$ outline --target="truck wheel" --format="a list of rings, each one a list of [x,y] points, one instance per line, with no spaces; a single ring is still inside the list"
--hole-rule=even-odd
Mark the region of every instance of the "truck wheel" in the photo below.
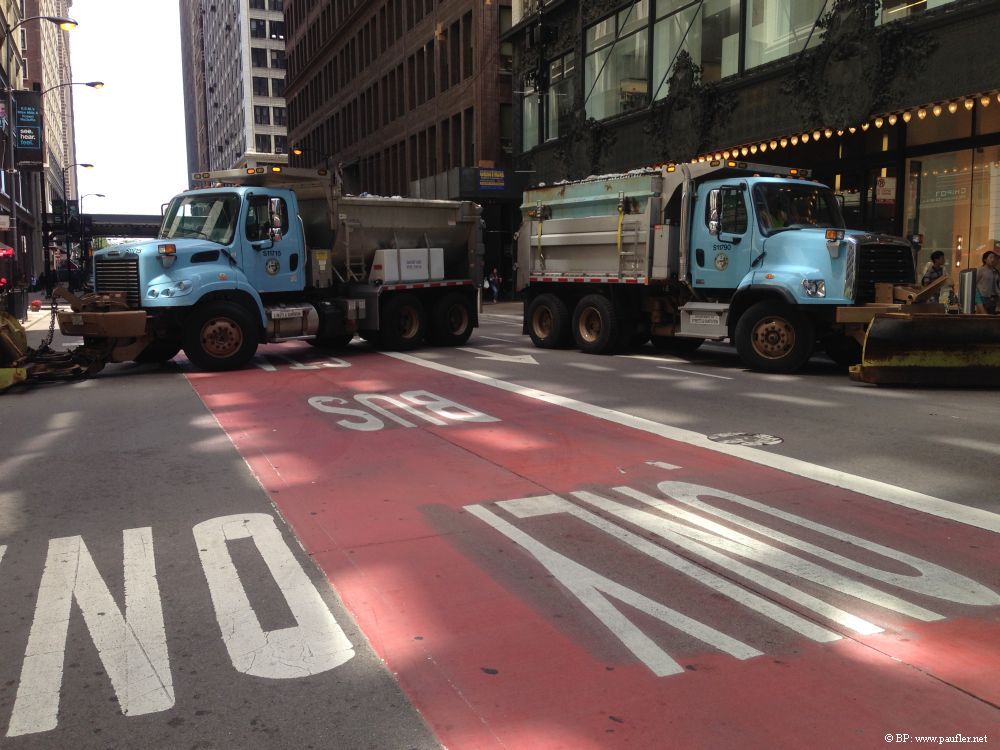
[[[602,354],[612,352],[618,340],[618,321],[615,316],[613,304],[608,298],[598,294],[584,296],[577,305],[574,312],[572,330],[577,347],[583,352],[591,354]]]
[[[570,329],[571,320],[568,308],[563,300],[552,294],[542,294],[532,300],[527,309],[528,332],[533,343],[537,348],[550,349],[558,348],[567,344],[571,338]]]
[[[187,321],[182,336],[182,346],[186,355],[197,368],[208,371],[220,371],[238,369],[246,365],[255,354],[259,339],[259,326],[247,309],[234,302],[219,301],[208,303],[195,309]]]
[[[134,361],[141,364],[154,363],[164,363],[174,358],[181,349],[181,345],[179,341],[175,339],[155,339],[146,348],[135,357]]]
[[[429,338],[433,344],[441,346],[459,346],[467,342],[472,333],[474,316],[470,300],[467,296],[459,293],[451,293],[437,300],[432,310]]]
[[[381,310],[379,339],[381,346],[388,349],[401,351],[414,349],[420,346],[426,334],[426,318],[423,306],[418,298],[411,294],[400,294],[391,297],[385,302]]]
[[[674,336],[652,336],[652,342],[655,348],[663,352],[678,354],[689,354],[695,352],[704,342],[704,338],[698,338]]]
[[[738,353],[745,364],[752,369],[767,372],[784,373],[796,371],[811,357],[815,342],[815,332],[811,320],[787,305],[772,301],[762,301],[749,308],[738,320],[735,331],[735,342]]]

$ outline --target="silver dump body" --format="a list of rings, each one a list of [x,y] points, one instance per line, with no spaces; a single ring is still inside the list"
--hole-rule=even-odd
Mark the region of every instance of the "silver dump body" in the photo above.
[[[531,282],[580,278],[647,283],[652,279],[665,279],[678,273],[680,238],[679,226],[664,215],[664,175],[659,171],[647,171],[536,188],[525,192],[521,213],[524,218],[518,237],[518,289]]]
[[[398,268],[386,275],[384,281],[415,281],[470,280],[478,285],[482,277],[482,245],[479,206],[473,202],[394,198],[375,196],[344,196],[326,182],[294,185],[309,256],[307,283],[314,288],[326,288],[342,282],[366,284],[384,282],[380,274],[372,274],[375,268],[382,270],[384,264],[398,264]],[[422,255],[427,259],[428,279],[407,274],[406,265],[409,259],[411,269],[420,265],[412,260]]]

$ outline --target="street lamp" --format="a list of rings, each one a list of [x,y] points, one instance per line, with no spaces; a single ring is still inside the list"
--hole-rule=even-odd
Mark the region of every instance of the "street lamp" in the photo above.
[[[12,26],[8,26],[5,20],[3,36],[0,40],[6,47],[6,65],[5,72],[7,93],[7,120],[9,141],[7,173],[10,179],[9,199],[10,203],[10,227],[15,253],[15,278],[16,280],[18,243],[17,230],[17,178],[18,172],[15,162],[15,125],[14,96],[12,68],[12,47],[14,39],[13,33],[21,26],[29,21],[44,20],[59,26],[65,32],[78,26],[76,21],[68,18],[46,15],[37,15],[25,18]]]
[[[98,193],[90,193],[82,195],[78,199],[78,210],[80,215],[83,216],[83,200],[84,198],[93,196],[94,197],[104,198],[108,197],[104,194]]]
[[[105,84],[101,81],[91,81],[89,82],[66,82],[60,83],[46,89],[41,92],[42,96],[54,90],[62,87],[78,85],[99,89],[103,88]]]
[[[68,171],[74,167],[81,167],[85,169],[91,169],[94,165],[90,163],[73,163],[62,168],[63,217],[64,235],[64,241],[66,257],[67,283],[71,292],[72,290],[71,255],[69,232],[69,223],[68,196],[66,182],[66,175]],[[78,217],[80,213],[78,203]]]

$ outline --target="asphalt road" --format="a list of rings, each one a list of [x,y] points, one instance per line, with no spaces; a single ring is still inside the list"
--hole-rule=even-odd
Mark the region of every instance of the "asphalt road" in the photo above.
[[[975,667],[948,659],[940,643],[970,644],[960,657],[996,664],[977,618],[991,595],[982,588],[970,607],[919,599],[947,621],[933,633],[878,609],[858,609],[892,636],[875,644],[853,635],[837,650],[806,648],[758,622],[738,628],[742,644],[712,641],[742,665],[638,621],[658,644],[650,651],[634,646],[627,622],[595,628],[592,612],[566,598],[579,580],[549,561],[547,575],[528,559],[551,560],[546,545],[633,588],[668,597],[709,621],[743,622],[699,590],[680,587],[646,559],[555,519],[513,526],[502,512],[539,513],[538,493],[607,488],[620,481],[653,488],[664,470],[710,486],[742,487],[777,504],[796,496],[802,480],[767,468],[744,469],[724,448],[735,432],[774,437],[759,444],[760,467],[795,463],[799,475],[854,488],[874,479],[874,493],[928,496],[949,514],[955,506],[997,512],[1000,405],[991,391],[870,387],[851,383],[844,372],[819,357],[796,376],[770,376],[744,371],[731,348],[712,344],[683,359],[646,350],[613,358],[535,349],[521,332],[518,305],[486,306],[481,327],[465,347],[387,357],[358,342],[330,356],[300,344],[266,347],[250,372],[194,375],[183,358],[163,368],[116,364],[90,380],[15,390],[0,397],[6,447],[0,465],[0,712],[4,747],[333,747],[356,748],[650,746],[668,728],[689,745],[717,746],[743,736],[750,748],[787,736],[808,737],[812,726],[757,727],[757,717],[774,708],[746,698],[745,685],[837,712],[854,710],[831,674],[878,701],[883,691],[901,696],[883,715],[897,718],[917,706],[938,706],[919,719],[932,729],[957,715],[978,732],[990,694]],[[948,565],[990,587],[998,582],[979,529],[819,488],[814,510],[831,524]],[[900,676],[880,665],[858,672],[876,653],[916,667]],[[636,435],[635,424],[666,431],[667,441]],[[724,447],[718,455],[693,445],[711,435]],[[763,673],[770,664],[785,668],[805,654],[785,678]],[[652,460],[669,443],[675,465]],[[41,338],[44,319],[35,319],[28,343]]]

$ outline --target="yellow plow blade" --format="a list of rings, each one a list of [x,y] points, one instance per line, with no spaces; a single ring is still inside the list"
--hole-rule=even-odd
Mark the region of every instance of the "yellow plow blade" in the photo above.
[[[1000,386],[1000,316],[903,313],[881,313],[873,319],[866,333],[861,364],[851,367],[850,376],[855,381],[880,384],[904,384],[950,386]]]

